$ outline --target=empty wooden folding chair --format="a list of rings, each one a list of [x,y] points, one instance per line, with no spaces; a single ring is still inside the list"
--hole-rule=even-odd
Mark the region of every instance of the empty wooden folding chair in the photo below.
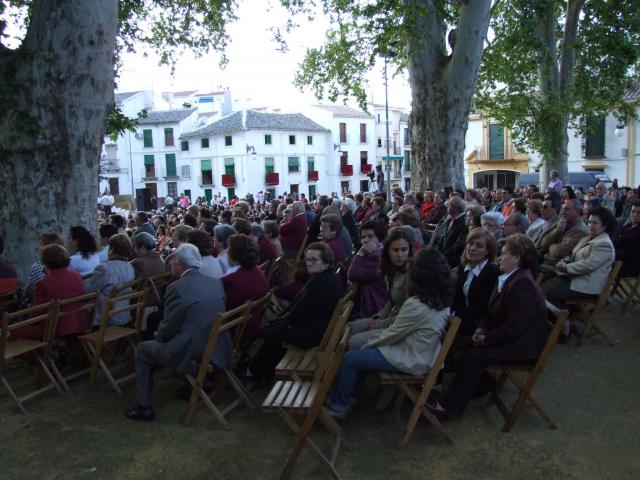
[[[234,346],[239,348],[244,325],[251,316],[252,302],[248,302],[229,311],[216,315],[213,321],[206,346],[195,377],[191,374],[185,374],[192,387],[192,391],[185,420],[185,425],[190,425],[199,399],[203,401],[209,410],[214,416],[226,429],[230,429],[230,425],[224,417],[241,402],[245,403],[248,408],[253,408],[254,404],[248,391],[235,375],[230,367],[226,367],[218,372],[218,382],[228,381],[239,398],[221,409],[216,406],[211,397],[205,392],[203,387],[208,373],[212,371],[213,367],[210,362],[212,354],[221,335],[227,332],[232,335]],[[216,393],[220,389],[215,389]]]
[[[461,322],[460,318],[452,317],[449,321],[449,326],[442,342],[441,349],[430,370],[424,375],[418,376],[380,372],[379,376],[381,385],[394,385],[400,388],[400,392],[396,400],[394,408],[397,412],[407,397],[413,404],[412,410],[399,443],[399,448],[404,448],[409,442],[417,423],[421,416],[425,417],[434,428],[451,444],[453,440],[443,427],[437,417],[427,409],[425,405],[440,372]]]
[[[335,466],[338,453],[341,444],[344,440],[342,430],[335,420],[329,415],[323,407],[325,399],[331,387],[346,348],[351,328],[347,326],[338,343],[335,350],[325,357],[323,363],[319,365],[311,381],[291,380],[278,380],[262,404],[263,411],[268,413],[277,412],[288,426],[296,435],[295,443],[282,472],[280,478],[287,479],[291,477],[296,462],[303,448],[308,447],[313,454],[327,467],[331,475],[336,479],[340,478]],[[310,438],[311,432],[318,419],[334,437],[334,444],[329,459]],[[293,417],[304,415],[302,422],[298,423]]]
[[[593,329],[598,333],[603,336],[610,346],[614,346],[614,342],[610,338],[605,332],[598,320],[597,316],[606,305],[611,291],[622,265],[622,261],[616,261],[612,268],[606,283],[598,297],[586,299],[576,299],[568,300],[566,303],[573,306],[577,309],[577,319],[581,320],[585,326],[582,334],[578,340],[576,346],[580,347]]]
[[[357,291],[354,287],[346,291],[348,292],[338,302],[335,307],[328,325],[318,346],[308,349],[301,349],[293,345],[285,344],[287,351],[276,367],[275,374],[278,377],[308,378],[312,376],[317,366],[320,359],[319,352],[333,351],[353,307],[353,300]]]
[[[337,344],[352,311],[353,303],[349,301],[345,303],[343,298],[336,308],[332,317],[331,323],[327,326],[321,342],[319,346],[306,350],[288,349],[284,357],[278,364],[275,372],[277,377],[290,377],[295,380],[312,378],[319,365],[323,363],[326,356],[331,354],[334,350]]]
[[[551,429],[557,429],[555,424],[543,409],[541,405],[533,396],[531,392],[540,375],[543,371],[566,321],[568,317],[568,311],[558,309],[547,301],[547,311],[551,320],[555,321],[544,347],[537,361],[533,363],[524,365],[493,365],[486,368],[489,373],[497,382],[494,390],[489,397],[488,404],[495,403],[505,420],[502,431],[506,433],[510,432],[513,426],[523,411],[525,405],[528,401],[542,417]],[[508,378],[517,388],[519,392],[518,397],[510,411],[505,405],[499,395]],[[519,374],[527,376],[523,380],[518,377]]]
[[[636,277],[619,277],[616,281],[613,292],[612,291],[611,296],[618,296],[625,302],[623,308],[623,313],[627,314],[632,305],[640,303],[640,274]]]
[[[115,295],[105,299],[103,306],[98,330],[77,337],[83,346],[91,363],[90,385],[95,385],[98,368],[102,371],[111,386],[118,394],[122,393],[119,385],[135,378],[135,372],[115,379],[102,355],[117,343],[126,342],[131,351],[131,364],[133,364],[133,357],[135,350],[135,340],[140,331],[146,299],[148,293],[147,289],[135,290],[129,293],[116,294],[124,289],[119,287],[114,289]],[[125,313],[130,316],[130,322],[121,326],[109,326],[110,316]],[[118,360],[122,360],[119,355],[114,355]]]
[[[27,414],[23,403],[42,393],[54,388],[62,395],[63,392],[47,365],[52,341],[55,330],[55,302],[46,303],[11,313],[5,312],[0,323],[0,381],[6,390],[15,402],[21,412]],[[49,383],[23,396],[19,396],[9,383],[5,375],[5,367],[9,363],[24,355],[32,355],[40,366],[45,378]],[[30,326],[43,322],[43,333],[42,338],[36,340],[19,338],[11,341],[11,333],[21,328]]]
[[[56,300],[55,326],[56,326],[65,320],[68,316],[82,312],[85,312],[89,319],[92,319],[96,308],[98,296],[96,292],[92,292],[86,294],[70,298]],[[80,370],[64,375],[58,368],[53,359],[49,355],[49,364],[53,373],[60,384],[66,391],[69,391],[68,382],[83,375],[91,372],[91,367],[84,368]]]

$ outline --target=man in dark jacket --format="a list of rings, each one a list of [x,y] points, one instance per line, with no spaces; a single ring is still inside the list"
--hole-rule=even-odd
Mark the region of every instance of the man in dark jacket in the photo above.
[[[136,349],[135,361],[137,388],[137,405],[125,412],[127,418],[135,420],[154,420],[154,415],[152,407],[153,376],[154,371],[160,368],[167,367],[182,373],[196,373],[198,359],[204,351],[211,326],[211,322],[215,315],[225,311],[225,296],[221,281],[201,274],[199,270],[202,260],[197,248],[190,244],[183,244],[177,249],[171,266],[173,275],[179,279],[166,288],[164,317],[155,335],[155,340],[141,342]],[[230,337],[227,331],[219,338],[210,361],[220,368],[233,363],[233,351]]]
[[[435,246],[446,258],[450,267],[453,268],[458,265],[460,257],[464,248],[464,237],[466,237],[467,229],[465,222],[466,205],[463,199],[459,197],[453,197],[449,199],[448,208],[448,213],[449,217],[444,226],[444,233]]]

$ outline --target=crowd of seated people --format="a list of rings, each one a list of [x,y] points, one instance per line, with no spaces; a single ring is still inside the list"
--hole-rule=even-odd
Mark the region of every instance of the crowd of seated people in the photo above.
[[[138,405],[126,414],[133,419],[152,420],[151,392],[153,370],[165,366],[182,372],[193,368],[193,356],[203,352],[202,338],[195,342],[194,334],[206,337],[205,318],[261,298],[272,288],[286,307],[271,324],[263,325],[261,315],[255,312],[245,328],[244,344],[262,340],[245,373],[255,383],[269,382],[288,344],[304,350],[319,345],[334,309],[350,281],[358,287],[350,321],[353,334],[330,397],[330,408],[336,416],[344,416],[353,405],[366,372],[384,371],[423,374],[435,356],[450,313],[461,317],[461,326],[447,360],[447,370],[456,374],[445,396],[428,407],[441,416],[461,414],[469,400],[492,388],[484,369],[489,363],[530,361],[538,356],[546,338],[545,298],[563,308],[570,299],[595,297],[601,292],[615,259],[623,261],[622,275],[636,278],[640,273],[640,202],[634,189],[606,189],[602,183],[587,191],[555,186],[542,193],[536,186],[463,192],[447,187],[437,191],[405,192],[395,187],[389,200],[385,194],[321,195],[308,200],[292,193],[270,201],[238,200],[232,205],[223,203],[180,206],[177,202],[154,212],[139,212],[129,218],[119,214],[101,218],[101,226],[72,226],[67,233],[66,249],[60,234],[40,232],[38,256],[33,258],[29,279],[24,283],[23,306],[98,292],[98,304],[93,318],[71,316],[58,327],[58,336],[76,335],[99,324],[105,300],[118,285],[171,272],[173,287],[147,300],[147,307],[163,303],[163,315],[137,353]],[[283,258],[291,260],[303,254],[294,276],[269,284],[259,265]],[[0,259],[0,294],[19,286],[16,269]],[[213,362],[223,367],[232,361],[227,338]],[[129,321],[128,314],[110,316],[109,325],[123,325]],[[40,336],[41,330],[14,332],[12,338]],[[570,321],[562,334],[563,342],[571,335]],[[90,230],[99,232],[98,243]]]

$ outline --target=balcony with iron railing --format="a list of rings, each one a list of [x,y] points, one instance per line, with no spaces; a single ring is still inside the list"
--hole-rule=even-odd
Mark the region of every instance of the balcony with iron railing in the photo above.
[[[270,172],[265,174],[265,184],[268,186],[272,186],[279,185],[279,173],[275,172]]]
[[[235,175],[233,174],[222,174],[222,186],[225,187],[234,187],[235,185]]]
[[[362,163],[360,167],[360,172],[364,174],[367,174],[371,172],[372,170],[372,164],[366,163]]]
[[[203,171],[201,175],[198,176],[198,184],[199,186],[214,187],[213,176],[211,172]]]
[[[341,175],[346,176],[352,176],[353,174],[353,165],[346,164],[342,164],[340,167],[340,171]]]
[[[141,180],[145,181],[152,180],[158,180],[162,173],[160,168],[153,166],[148,166],[140,170],[140,174]]]
[[[315,170],[308,172],[308,181],[318,181],[319,177],[319,172]]]

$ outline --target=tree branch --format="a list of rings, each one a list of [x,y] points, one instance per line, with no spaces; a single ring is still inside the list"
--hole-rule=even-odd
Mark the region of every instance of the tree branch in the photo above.
[[[560,68],[559,77],[559,87],[561,92],[565,93],[568,86],[573,82],[575,61],[575,52],[574,48],[576,41],[580,12],[584,4],[584,0],[568,0],[565,18],[565,24],[561,48]]]

